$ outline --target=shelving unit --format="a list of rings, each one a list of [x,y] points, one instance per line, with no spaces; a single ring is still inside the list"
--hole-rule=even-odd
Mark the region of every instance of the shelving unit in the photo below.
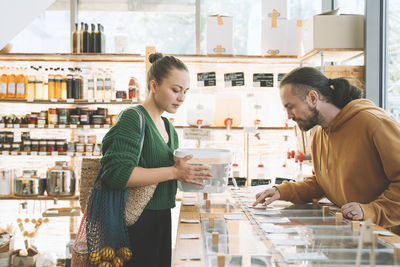
[[[100,153],[82,152],[56,152],[58,151],[50,152],[27,152],[7,151],[0,151],[0,156],[44,156],[51,157],[49,156],[56,157],[60,156],[77,157],[84,157],[101,156]]]
[[[56,199],[58,200],[75,201],[79,200],[79,195],[67,196],[47,196],[49,195],[43,196],[20,196],[13,195],[9,196],[0,196],[0,200],[52,200]]]
[[[18,103],[39,104],[69,104],[67,105],[76,104],[94,105],[101,104],[105,104],[110,105],[115,104],[119,105],[124,104],[128,105],[139,104],[140,102],[128,100],[119,99],[106,101],[107,100],[101,100],[103,101],[97,100],[74,99],[60,100],[40,100],[26,99],[28,100],[22,99],[0,99],[0,104],[1,102],[8,103]]]

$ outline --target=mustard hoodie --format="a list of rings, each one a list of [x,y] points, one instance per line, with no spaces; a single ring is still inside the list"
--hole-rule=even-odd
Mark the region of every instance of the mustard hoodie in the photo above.
[[[302,181],[294,183],[285,183],[278,186],[279,191],[282,199],[296,203],[304,203],[311,202],[313,198],[321,198],[325,196],[336,205],[340,207],[348,202],[357,202],[361,204],[365,219],[369,218],[376,224],[386,228],[394,227],[392,231],[399,233],[400,225],[400,124],[391,119],[383,110],[375,106],[369,99],[358,99],[350,102],[343,108],[326,129],[319,128],[314,135],[312,146],[312,152],[314,171],[314,176],[306,178]]]

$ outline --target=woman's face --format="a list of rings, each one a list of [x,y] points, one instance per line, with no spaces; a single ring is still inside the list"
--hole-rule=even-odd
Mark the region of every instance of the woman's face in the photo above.
[[[154,80],[151,81],[151,88],[156,105],[161,109],[169,113],[176,113],[177,109],[182,105],[185,99],[186,94],[189,89],[190,82],[189,73],[184,70],[180,70],[173,68],[170,72],[169,76],[162,80],[161,84],[159,84]]]

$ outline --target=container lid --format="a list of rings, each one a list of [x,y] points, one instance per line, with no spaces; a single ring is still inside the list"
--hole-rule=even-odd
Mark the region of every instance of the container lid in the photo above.
[[[229,164],[232,162],[233,152],[229,150],[223,149],[189,149],[181,148],[183,149],[178,149],[174,151],[174,154],[176,158],[182,158],[188,155],[193,155],[193,158],[187,163],[198,164]]]

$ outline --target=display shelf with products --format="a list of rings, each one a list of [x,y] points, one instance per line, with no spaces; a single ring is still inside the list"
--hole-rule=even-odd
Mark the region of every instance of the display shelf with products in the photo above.
[[[67,104],[69,105],[74,104],[95,105],[105,103],[103,104],[112,105],[119,105],[123,104],[127,105],[140,104],[140,102],[130,100],[122,99],[101,100],[97,99],[88,99],[90,100],[84,99],[78,99],[56,100],[58,99],[50,100],[44,100],[24,99],[0,99],[0,104],[1,102],[8,103],[14,103],[35,104]]]
[[[41,156],[39,157],[45,156],[50,157],[48,156],[57,157],[61,156],[76,157],[95,157],[100,156],[102,155],[98,152],[60,152],[56,151],[50,152],[33,152],[13,151],[0,151],[0,155],[5,156]]]
[[[300,57],[299,58],[299,63],[320,63],[321,61],[330,62],[345,62],[361,56],[365,54],[363,49],[315,49],[311,51]]]
[[[67,196],[48,196],[50,195],[42,196],[23,196],[11,195],[9,196],[0,196],[0,200],[52,200],[56,199],[59,200],[63,200],[74,201],[79,200],[79,195]]]

